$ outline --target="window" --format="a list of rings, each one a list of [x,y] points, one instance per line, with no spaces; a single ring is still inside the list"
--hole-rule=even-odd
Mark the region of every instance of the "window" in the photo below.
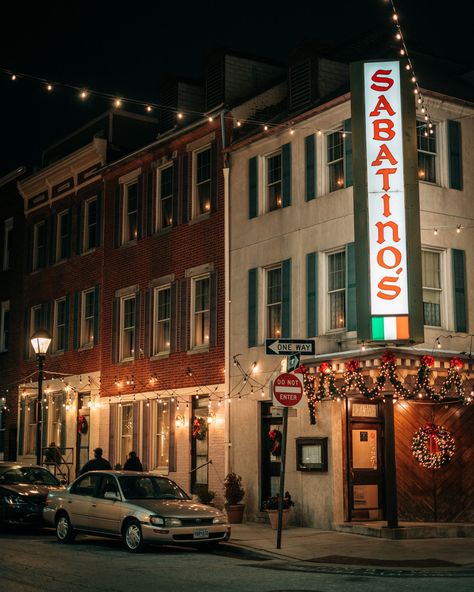
[[[197,348],[209,345],[210,325],[210,278],[209,275],[193,279],[192,318],[192,347]]]
[[[11,236],[13,228],[13,218],[10,218],[4,221],[4,238],[3,261],[3,270],[10,269],[11,263]]]
[[[123,186],[123,214],[122,237],[122,245],[135,240],[136,240],[138,232],[138,180]]]
[[[170,432],[170,412],[169,405],[165,402],[156,401],[155,406],[155,445],[154,468],[168,471],[169,467],[169,454]]]
[[[9,327],[10,305],[10,301],[3,301],[0,305],[0,352],[4,352],[8,350],[9,342]]]
[[[63,419],[62,396],[58,396],[56,397],[51,397],[49,407],[51,418],[51,433],[48,442],[50,441],[54,442],[59,446],[61,442],[62,424]]]
[[[70,215],[68,210],[58,213],[57,220],[56,249],[56,262],[66,259],[69,255],[70,229],[70,223],[69,219]]]
[[[328,295],[329,315],[328,326],[329,330],[341,329],[345,327],[346,323],[345,315],[346,299],[346,261],[345,250],[328,255]]]
[[[130,360],[134,358],[135,348],[135,328],[136,302],[135,294],[131,296],[123,297],[120,302],[120,350],[119,355],[120,361]]]
[[[327,160],[329,184],[329,192],[335,191],[344,187],[344,141],[342,131],[338,131],[327,135]]]
[[[441,326],[441,298],[442,294],[441,285],[441,252],[422,250],[422,272],[423,294],[423,302],[424,324],[431,326]]]
[[[327,450],[328,444],[328,438],[296,438],[296,454],[297,470],[310,472],[312,471],[327,472],[328,468],[328,454]]]
[[[44,267],[46,262],[46,226],[45,221],[41,221],[34,224],[33,229],[33,241],[32,264],[32,270],[34,271]]]
[[[209,146],[194,153],[194,216],[197,217],[210,211],[211,207],[211,149]]]
[[[161,353],[166,353],[170,351],[171,321],[171,289],[169,285],[165,287],[155,288],[154,293],[154,323],[153,346],[153,355],[157,355]]]
[[[269,338],[281,336],[281,323],[282,301],[282,281],[281,266],[280,266],[269,269],[266,270],[266,336]]]
[[[98,243],[98,204],[97,197],[94,196],[84,202],[84,222],[83,245],[83,252],[86,252],[96,247]]]
[[[25,425],[26,429],[25,448],[25,454],[34,454],[36,450],[36,427],[37,407],[37,403],[36,399],[31,398],[27,398],[25,401],[26,408],[25,411]]]
[[[417,137],[418,159],[418,176],[420,180],[432,183],[437,183],[437,128],[435,124],[432,128],[433,133],[425,134],[427,130],[425,123],[421,121],[417,121]]]
[[[102,479],[102,474],[93,474],[88,474],[77,480],[71,488],[71,493],[76,495],[89,496],[93,496],[98,488],[100,480]]]
[[[283,204],[282,195],[282,158],[281,151],[278,152],[267,157],[267,196],[268,210],[271,211],[277,209],[282,208]]]
[[[62,298],[54,301],[54,312],[53,335],[53,351],[58,352],[67,350],[67,298]]]
[[[93,288],[82,292],[81,305],[81,315],[80,338],[80,346],[83,347],[94,343],[95,308],[95,291]]]
[[[128,404],[124,404],[118,408],[121,410],[120,423],[120,458],[119,462],[123,466],[128,457],[129,452],[133,449],[132,445],[133,435],[133,403]]]
[[[156,227],[158,230],[172,226],[173,222],[173,181],[174,167],[171,165],[158,171],[159,176],[158,191],[157,218],[157,223]]]

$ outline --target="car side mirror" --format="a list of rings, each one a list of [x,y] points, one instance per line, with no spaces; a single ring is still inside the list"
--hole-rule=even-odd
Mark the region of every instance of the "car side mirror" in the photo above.
[[[119,494],[116,492],[108,491],[104,493],[104,499],[119,500],[121,499]]]

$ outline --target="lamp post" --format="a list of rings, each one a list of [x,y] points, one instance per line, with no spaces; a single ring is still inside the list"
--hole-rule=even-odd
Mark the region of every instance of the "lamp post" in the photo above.
[[[31,344],[35,353],[38,366],[38,389],[36,421],[36,463],[41,466],[42,462],[41,453],[42,429],[42,393],[43,371],[43,365],[45,357],[51,341],[51,337],[47,331],[43,330],[38,330],[31,336]]]

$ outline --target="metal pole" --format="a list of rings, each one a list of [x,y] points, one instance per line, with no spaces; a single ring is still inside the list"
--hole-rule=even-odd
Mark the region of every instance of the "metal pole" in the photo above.
[[[394,412],[393,395],[385,395],[385,452],[385,480],[386,502],[386,515],[388,528],[398,528],[397,493],[396,467],[395,450]]]
[[[44,359],[42,355],[37,355],[38,369],[38,395],[37,399],[36,430],[36,465],[42,465],[42,393],[43,371],[43,363]]]
[[[282,442],[281,459],[280,482],[279,494],[278,515],[277,540],[277,549],[281,549],[281,533],[282,529],[283,507],[284,486],[286,457],[287,436],[288,422],[288,407],[284,407],[283,412],[283,433]]]

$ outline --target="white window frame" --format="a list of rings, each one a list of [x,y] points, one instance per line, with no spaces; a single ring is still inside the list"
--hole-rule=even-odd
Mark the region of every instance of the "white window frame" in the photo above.
[[[63,261],[67,259],[67,255],[62,253],[62,242],[64,237],[68,241],[70,240],[69,233],[69,219],[70,211],[67,209],[62,211],[57,214],[56,237],[56,254],[55,261],[58,262]],[[63,232],[66,231],[66,234]]]
[[[152,355],[154,356],[170,354],[171,325],[172,321],[171,316],[171,284],[155,287],[153,291],[153,340]],[[161,311],[160,310],[159,303],[160,295],[164,292],[168,292],[169,298],[169,316],[160,318]],[[166,322],[168,325],[168,341],[164,343],[164,347],[160,347],[159,340],[160,342],[160,324],[165,326]]]
[[[433,135],[436,143],[436,152],[433,152],[419,148],[418,141],[419,138],[423,139],[425,130],[425,121],[417,119],[416,122],[417,144],[417,155],[418,181],[432,185],[441,186],[440,167],[440,156],[442,147],[440,144],[440,140],[441,136],[439,123],[433,121],[433,127],[434,133],[435,134],[430,134],[425,138],[429,141]],[[434,160],[434,166],[435,180],[427,180],[425,175],[419,164],[419,157],[420,153],[426,155]]]
[[[88,252],[96,249],[98,228],[97,222],[98,206],[98,202],[97,195],[89,198],[84,201],[83,234],[83,252]],[[92,203],[95,203],[96,211],[96,218],[95,223],[91,224],[90,221],[90,211]],[[91,229],[93,226],[95,229],[95,240],[91,246]]]
[[[280,148],[265,156],[264,165],[265,198],[265,207],[267,212],[274,211],[283,208],[283,162],[282,149]],[[270,160],[278,156],[280,159],[280,178],[277,180],[270,183],[269,178],[269,164]],[[279,197],[277,197],[273,206],[272,207],[270,196],[270,187],[276,187],[278,184],[280,188]]]
[[[86,347],[94,344],[94,336],[95,316],[97,312],[95,309],[95,288],[92,288],[82,291],[81,296],[80,326],[80,347]],[[87,299],[92,296],[92,315],[87,315]]]
[[[327,189],[327,193],[331,193],[344,188],[344,161],[345,157],[344,148],[344,131],[341,127],[325,135],[325,153],[326,167]],[[329,159],[329,138],[338,135],[339,135],[340,141],[342,148],[342,157],[332,160]],[[342,163],[342,169],[341,176],[336,183],[336,187],[331,188],[331,167],[338,163]]]
[[[47,398],[49,409],[48,418],[50,418],[50,431],[47,440],[55,443],[60,448],[62,430],[64,429],[63,422],[62,400],[60,396],[56,396],[52,394]]]
[[[53,322],[53,334],[52,345],[53,345],[52,352],[57,353],[62,352],[66,350],[68,336],[66,332],[67,326],[67,300],[65,296],[54,301]],[[58,315],[59,307],[64,305],[64,322],[59,326],[59,313]],[[60,327],[64,332],[64,343],[59,343],[59,339]]]
[[[8,351],[8,343],[6,338],[10,332],[9,312],[10,314],[10,300],[0,302],[0,352],[4,352]],[[8,315],[8,322],[5,320]]]
[[[129,452],[133,450],[134,413],[134,407],[133,402],[127,402],[119,405],[119,460],[120,464],[123,466],[128,457]],[[130,431],[125,433],[124,427],[126,427],[123,423],[127,420],[131,422]],[[124,413],[124,409],[131,412],[127,419]]]
[[[174,185],[174,163],[171,163],[158,169],[157,170],[156,199],[156,214],[155,227],[156,231],[163,230],[172,227],[173,223],[173,215]],[[171,192],[165,196],[162,195],[163,185],[162,180],[163,172],[171,170]],[[163,200],[169,200],[171,204],[171,217],[164,224],[163,215]]]
[[[326,253],[325,283],[326,289],[325,291],[327,304],[326,309],[326,313],[327,333],[339,332],[347,330],[347,252],[345,248],[341,248]],[[329,276],[330,270],[330,258],[340,254],[344,255],[344,267],[343,271],[344,283],[344,288],[336,288],[330,289],[330,280]],[[344,308],[343,306],[344,317],[340,325],[335,327],[331,326],[332,309],[331,308],[331,294],[341,293],[342,291],[344,294]]]
[[[125,295],[120,298],[119,343],[119,362],[134,360],[135,356],[135,347],[136,331],[137,329],[136,324],[137,312],[136,307],[137,301],[135,292],[132,294]],[[134,303],[134,321],[133,326],[129,325],[125,326],[125,308],[126,302],[132,300]],[[127,333],[132,333],[132,340],[131,355],[127,356],[124,355],[124,341]]]
[[[212,149],[211,144],[204,145],[198,149],[193,151],[193,157],[192,161],[193,167],[193,173],[192,177],[193,181],[193,189],[192,193],[193,197],[193,218],[197,218],[206,215],[211,211],[212,191]],[[198,155],[206,151],[209,151],[209,176],[206,180],[199,183],[199,186],[209,184],[209,193],[208,202],[205,203],[203,211],[201,211],[199,200],[199,195],[197,176],[198,171],[197,169]]]
[[[24,422],[24,455],[31,455],[35,453],[36,449],[37,418],[37,398],[30,397],[26,397],[24,403],[25,407]]]
[[[139,221],[138,216],[139,212],[138,208],[139,194],[139,183],[138,176],[132,180],[123,184],[122,207],[122,240],[121,244],[123,245],[135,242],[138,236],[138,229]],[[136,210],[128,210],[129,202],[129,191],[132,186],[135,186],[137,191],[136,198]],[[136,226],[131,239],[130,236],[132,230],[130,226],[130,220],[132,216],[136,216]]]
[[[426,287],[424,284],[424,270],[422,264],[422,290],[440,291],[440,302],[439,306],[440,312],[440,325],[424,325],[425,327],[437,329],[447,329],[451,324],[448,312],[448,286],[450,286],[446,262],[447,252],[446,250],[433,248],[422,246],[422,252],[431,252],[439,255],[439,272],[440,286],[439,290],[433,287]],[[424,300],[422,296],[423,308],[423,322],[424,320]]]
[[[2,269],[5,270],[10,269],[11,263],[10,259],[11,251],[11,236],[13,228],[13,217],[5,220],[4,223],[4,235],[3,256],[3,260]]]
[[[209,345],[211,328],[211,280],[210,273],[197,276],[191,278],[191,349],[195,350],[198,349],[208,349]],[[209,288],[208,292],[209,298],[208,303],[208,307],[198,311],[196,309],[196,294],[197,292],[196,287],[198,282],[204,281],[204,279],[208,281]],[[204,332],[202,343],[196,343],[196,329],[197,315],[207,315],[208,321],[207,325],[208,331],[207,336]]]
[[[45,264],[46,258],[46,224],[44,220],[36,222],[33,226],[33,241],[32,264],[32,270],[35,271],[39,269],[42,269]],[[44,233],[44,242],[42,246],[44,250],[43,259],[43,265],[40,265],[39,249],[39,245],[38,241],[39,237],[39,229],[43,227]]]
[[[266,338],[277,338],[281,337],[282,325],[282,306],[283,302],[282,295],[282,287],[283,275],[281,262],[278,264],[264,268],[264,286],[265,290],[264,303],[264,333]],[[280,273],[280,300],[275,302],[269,303],[269,276],[271,272],[279,269]],[[279,330],[277,329],[273,335],[270,325],[270,307],[274,308],[279,307]]]
[[[171,426],[170,407],[166,400],[154,400],[153,418],[153,435],[154,439],[153,446],[153,470],[159,471],[162,474],[169,474],[169,463]],[[166,457],[166,464],[160,464],[159,460],[162,456]],[[163,456],[161,453],[164,447],[166,449]]]

